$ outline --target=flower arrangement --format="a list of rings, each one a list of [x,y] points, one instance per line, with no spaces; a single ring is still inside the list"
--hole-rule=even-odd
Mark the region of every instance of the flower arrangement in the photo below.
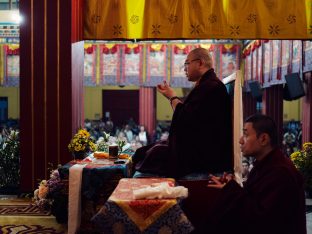
[[[296,151],[290,155],[290,157],[297,169],[303,174],[305,181],[305,189],[308,191],[312,190],[312,144],[311,142],[307,142],[303,144],[302,149],[303,150]]]
[[[97,150],[100,151],[108,152],[109,141],[110,139],[111,138],[109,133],[103,132],[103,137],[100,137],[98,141],[97,142]]]
[[[58,169],[54,170],[51,170],[50,178],[47,180],[43,180],[39,183],[39,187],[34,192],[34,196],[33,198],[34,204],[42,210],[49,211],[54,215],[59,223],[67,223],[67,204],[68,200],[67,189],[66,185],[61,181],[60,176]]]
[[[69,151],[73,153],[74,154],[84,154],[95,151],[96,149],[96,144],[95,144],[90,136],[90,134],[87,130],[83,129],[79,129],[78,131],[71,140],[68,146]]]
[[[123,148],[126,144],[126,139],[113,137],[109,135],[111,134],[104,132],[103,133],[103,137],[100,137],[98,141],[97,142],[97,150],[100,151],[108,152],[109,150],[109,146],[112,145],[117,145],[118,147],[118,155],[121,153]]]

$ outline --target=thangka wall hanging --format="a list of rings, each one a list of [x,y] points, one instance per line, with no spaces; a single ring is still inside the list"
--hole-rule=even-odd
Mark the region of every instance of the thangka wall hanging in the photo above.
[[[292,59],[292,73],[299,72],[301,71],[301,66],[302,48],[302,41],[298,40],[294,40],[293,42]]]
[[[281,41],[279,40],[272,40],[272,72],[271,83],[272,85],[275,84],[283,83],[283,80],[282,82],[278,82],[282,80],[281,73],[280,74],[281,62],[282,59],[281,54]]]
[[[223,44],[225,45],[219,45],[220,47],[220,58],[219,77],[225,78],[233,73],[237,70],[239,69],[240,48],[240,46],[239,45],[227,44]]]
[[[100,71],[101,71],[100,75],[101,79],[100,81],[100,85],[118,85],[122,83],[121,76],[121,49],[119,45],[115,44],[104,44],[102,48],[101,54],[100,57]]]
[[[0,64],[1,68],[0,69],[0,84],[1,86],[14,87],[18,87],[19,85],[20,65],[19,58],[19,45],[17,44],[8,44],[4,45],[1,45],[0,50],[1,50],[0,57],[1,55]]]
[[[87,86],[95,86],[97,85],[96,78],[96,52],[97,48],[96,45],[89,44],[85,44],[84,47],[85,52],[84,55],[84,85]]]
[[[263,83],[263,70],[262,65],[263,59],[262,54],[263,50],[262,48],[258,50],[257,49],[256,56],[257,60],[256,65],[256,80],[257,80],[261,83]],[[258,47],[260,47],[263,45],[261,44],[259,44]],[[260,43],[260,41],[258,42]]]
[[[156,86],[166,80],[168,82],[167,72],[168,72],[168,60],[168,46],[165,44],[147,44],[146,47],[146,78],[143,84],[143,86],[149,87]]]
[[[143,68],[142,64],[143,60],[143,45],[135,44],[125,44],[123,45],[122,46],[122,63],[121,76],[121,80],[120,85],[132,85],[139,86],[143,84],[143,79],[142,81],[143,73]]]
[[[264,64],[263,62],[264,70],[263,68],[264,72],[263,74],[264,76],[263,80],[264,84],[270,82],[272,78],[271,72],[272,68],[272,42],[270,41],[268,41],[263,44],[264,47],[263,48],[264,54],[263,52],[264,60]]]
[[[312,65],[305,66],[303,64],[311,64],[312,52],[312,46],[304,41],[298,40],[262,40],[258,40],[253,42],[244,49],[243,54],[243,58],[245,58],[245,73],[244,77],[245,81],[250,80],[257,80],[265,87],[285,83],[285,75],[292,73],[302,73],[302,65],[304,66],[304,71],[304,72],[312,70]]]
[[[284,77],[286,74],[291,73],[291,68],[290,51],[292,48],[292,41],[286,40],[284,40],[280,43],[282,43],[282,60],[281,64],[282,68],[281,69],[281,77]]]
[[[303,56],[303,72],[312,71],[312,42],[310,41],[304,41],[303,44],[303,51],[305,52],[305,56]]]
[[[198,47],[198,45],[178,44],[174,45],[171,45],[171,55],[170,53],[171,58],[170,81],[170,85],[173,87],[192,87],[193,84],[187,80],[185,73],[184,67],[184,63],[186,59],[187,55],[193,48]]]

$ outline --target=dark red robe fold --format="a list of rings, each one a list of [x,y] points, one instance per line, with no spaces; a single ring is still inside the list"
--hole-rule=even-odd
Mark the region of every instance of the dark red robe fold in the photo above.
[[[194,87],[183,103],[177,105],[173,116],[170,130],[169,139],[170,156],[169,163],[169,171],[171,175],[178,175],[182,176],[189,173],[196,172],[222,173],[225,171],[233,170],[233,153],[232,114],[231,101],[224,84],[217,78],[213,69],[209,69],[201,78],[198,85]]]
[[[217,77],[213,69],[209,69],[202,77],[198,85],[194,87],[183,103],[177,104],[172,120],[167,147],[163,144],[158,144],[139,148],[132,158],[137,170],[144,173],[154,173],[177,178],[184,175],[197,172],[214,173],[228,171],[233,169],[233,143],[231,105],[231,101],[225,86]]]
[[[223,188],[217,205],[209,220],[210,225],[209,229],[213,226],[215,230],[213,233],[222,233],[279,234],[306,234],[305,198],[302,177],[289,159],[282,154],[280,150],[275,149],[264,159],[256,163],[242,189],[235,181],[231,181]]]

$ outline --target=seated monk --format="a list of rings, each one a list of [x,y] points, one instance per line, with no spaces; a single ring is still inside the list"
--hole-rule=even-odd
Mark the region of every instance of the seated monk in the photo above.
[[[286,234],[306,234],[305,199],[302,176],[295,167],[289,158],[284,155],[278,147],[277,130],[275,123],[270,117],[258,114],[247,118],[244,125],[243,134],[239,141],[243,156],[248,157],[252,157],[256,160],[243,187],[236,182],[231,175],[226,175],[222,180],[217,177],[211,176],[213,183],[208,186],[220,189],[218,198],[215,202],[215,207],[206,218],[206,233],[226,234],[231,233],[252,234],[276,234],[281,233]]]

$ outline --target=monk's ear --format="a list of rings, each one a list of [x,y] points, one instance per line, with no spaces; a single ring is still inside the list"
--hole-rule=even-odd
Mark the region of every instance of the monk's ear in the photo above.
[[[261,133],[259,137],[260,143],[260,144],[264,146],[270,144],[270,136],[266,133]]]

